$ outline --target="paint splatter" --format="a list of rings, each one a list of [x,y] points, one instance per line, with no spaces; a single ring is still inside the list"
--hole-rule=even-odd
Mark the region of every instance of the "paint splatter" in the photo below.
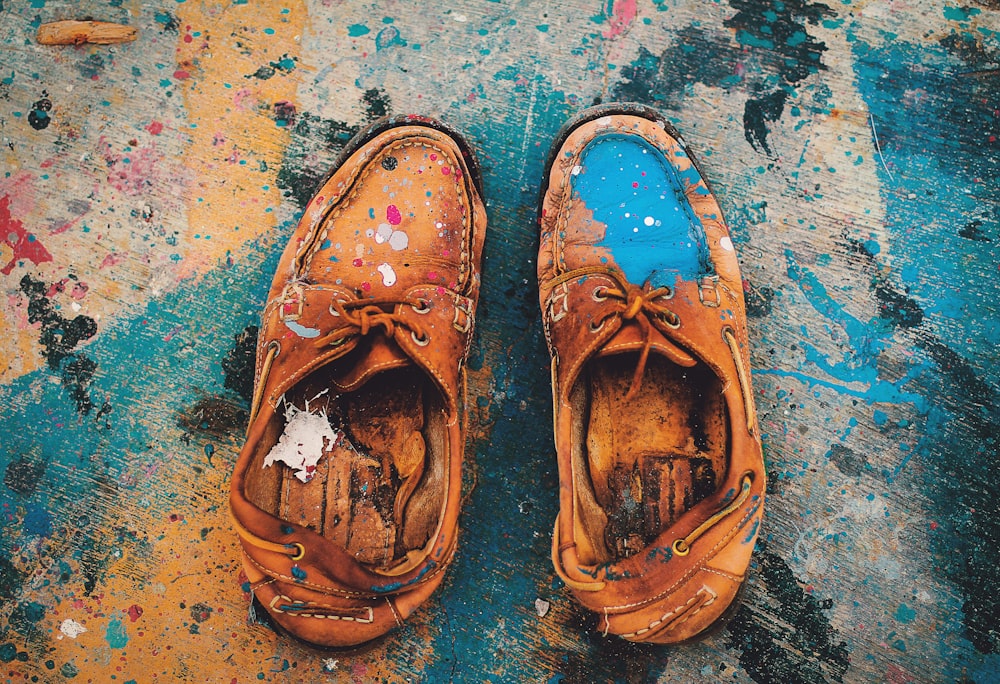
[[[36,130],[42,130],[48,127],[51,122],[50,112],[52,108],[52,103],[43,91],[43,97],[34,103],[28,117],[29,124]]]
[[[125,649],[129,641],[126,625],[117,616],[111,618],[107,625],[105,633],[105,640],[111,649]]]
[[[41,325],[39,341],[43,348],[42,353],[51,369],[60,373],[63,386],[74,400],[78,412],[85,415],[91,411],[93,405],[89,393],[89,386],[97,367],[97,363],[81,353],[74,351],[78,345],[94,336],[97,331],[96,322],[90,316],[80,315],[70,319],[63,317],[56,309],[46,294],[49,289],[41,281],[37,280],[26,274],[20,281],[20,289],[28,299],[28,323]]]
[[[71,619],[65,619],[60,625],[60,632],[67,637],[74,639],[78,637],[79,635],[88,631],[83,625]]]
[[[9,262],[0,269],[0,273],[8,276],[19,262],[26,259],[37,265],[46,262],[51,262],[53,257],[37,238],[34,234],[26,230],[22,222],[12,217],[10,210],[11,199],[6,195],[0,198],[0,242],[10,247],[13,253]]]
[[[377,267],[377,271],[382,275],[384,286],[389,287],[393,286],[397,281],[397,276],[392,266],[387,263],[382,263]]]

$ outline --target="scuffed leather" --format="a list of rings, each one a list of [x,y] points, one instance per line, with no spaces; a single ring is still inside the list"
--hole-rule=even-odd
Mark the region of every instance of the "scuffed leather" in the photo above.
[[[702,277],[678,283],[669,305],[681,318],[676,330],[655,317],[650,318],[650,353],[662,355],[681,367],[702,361],[721,379],[732,439],[727,472],[717,491],[686,512],[642,551],[616,562],[594,566],[580,560],[590,554],[585,512],[596,506],[583,473],[572,459],[586,450],[574,435],[574,406],[570,396],[585,364],[596,356],[639,350],[645,342],[637,325],[615,316],[596,332],[590,329],[591,322],[603,319],[611,302],[594,300],[595,287],[614,287],[615,280],[598,272],[559,282],[560,275],[583,268],[615,268],[611,253],[599,246],[605,228],[570,191],[570,178],[584,148],[606,133],[640,136],[663,152],[664,158],[684,172],[693,165],[678,139],[653,117],[609,112],[605,116],[584,117],[572,127],[553,159],[540,207],[539,294],[546,337],[552,357],[556,448],[560,478],[560,508],[554,536],[553,563],[580,603],[598,615],[598,630],[636,641],[674,643],[685,641],[709,628],[733,602],[745,578],[763,510],[765,475],[758,429],[741,388],[734,356],[722,333],[728,329],[737,340],[744,371],[749,378],[749,357],[743,289],[736,255],[716,200],[698,173],[688,175],[698,181],[683,188],[686,198],[705,229],[710,265]],[[751,493],[741,507],[699,537],[686,557],[673,553],[672,542],[684,537],[733,499],[747,473],[752,477]]]
[[[238,458],[231,483],[230,502],[234,519],[247,533],[241,536],[244,569],[253,595],[282,629],[308,643],[326,647],[350,647],[375,639],[397,626],[432,594],[454,554],[458,529],[465,422],[463,367],[473,333],[486,214],[468,152],[434,122],[414,117],[358,134],[360,142],[311,199],[280,260],[263,315],[259,337],[255,383],[261,398],[249,425],[247,440]],[[423,370],[442,394],[446,434],[436,436],[446,449],[446,493],[435,533],[423,548],[389,568],[371,568],[315,531],[284,521],[258,507],[248,497],[248,468],[260,468],[261,444],[273,440],[280,397],[311,373],[332,363],[336,369],[331,392],[347,392],[387,369],[412,364]],[[400,319],[390,340],[381,331],[350,337],[340,345],[322,345],[322,337],[342,323],[330,307],[333,300],[397,300],[392,312]],[[405,323],[415,320],[427,337],[417,340]]]

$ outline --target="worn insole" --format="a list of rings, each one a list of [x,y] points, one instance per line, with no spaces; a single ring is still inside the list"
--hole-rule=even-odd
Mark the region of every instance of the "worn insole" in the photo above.
[[[431,534],[431,529],[414,529],[414,525],[428,527],[426,519],[411,526],[406,511],[415,491],[423,481],[428,457],[424,436],[425,422],[425,380],[414,368],[387,371],[375,377],[357,391],[331,398],[321,393],[319,377],[300,386],[289,400],[313,413],[324,413],[339,438],[327,442],[310,481],[303,483],[291,468],[284,468],[280,482],[278,515],[285,520],[309,527],[345,548],[362,562],[379,567],[388,567],[415,547],[422,545]]]
[[[721,386],[715,375],[703,364],[685,369],[656,354],[649,356],[638,393],[627,399],[639,355],[622,354],[596,359],[588,367],[589,415],[586,430],[587,460],[596,499],[608,518],[603,540],[612,558],[624,558],[641,550],[685,512],[715,490],[726,472],[727,422]]]

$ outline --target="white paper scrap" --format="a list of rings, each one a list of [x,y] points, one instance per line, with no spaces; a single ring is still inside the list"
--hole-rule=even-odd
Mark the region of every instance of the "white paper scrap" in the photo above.
[[[291,404],[286,404],[285,413],[286,424],[282,435],[264,459],[263,466],[268,467],[277,462],[281,462],[294,469],[296,478],[305,483],[309,482],[315,475],[317,465],[324,452],[332,448],[342,436],[330,426],[325,413],[317,414],[301,410]]]

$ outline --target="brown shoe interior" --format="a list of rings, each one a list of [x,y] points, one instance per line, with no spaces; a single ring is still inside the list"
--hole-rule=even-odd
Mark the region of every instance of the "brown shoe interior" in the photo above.
[[[247,472],[247,497],[260,508],[286,521],[310,528],[347,550],[363,563],[385,570],[401,564],[409,553],[423,549],[436,529],[442,510],[447,483],[444,411],[439,392],[419,369],[408,367],[381,372],[355,392],[333,396],[327,369],[320,369],[285,394],[285,401],[304,411],[325,415],[339,439],[331,445],[327,439],[313,478],[305,484],[295,476],[295,470],[280,462],[264,468],[263,461],[286,425],[280,406]]]
[[[623,559],[645,548],[684,513],[716,490],[726,473],[727,464],[728,424],[720,381],[707,366],[681,367],[654,353],[649,357],[638,393],[628,398],[639,354],[625,353],[592,360],[574,390],[574,403],[577,483],[591,483],[591,491],[578,492],[578,517],[587,538],[578,550],[582,562],[597,564]]]

